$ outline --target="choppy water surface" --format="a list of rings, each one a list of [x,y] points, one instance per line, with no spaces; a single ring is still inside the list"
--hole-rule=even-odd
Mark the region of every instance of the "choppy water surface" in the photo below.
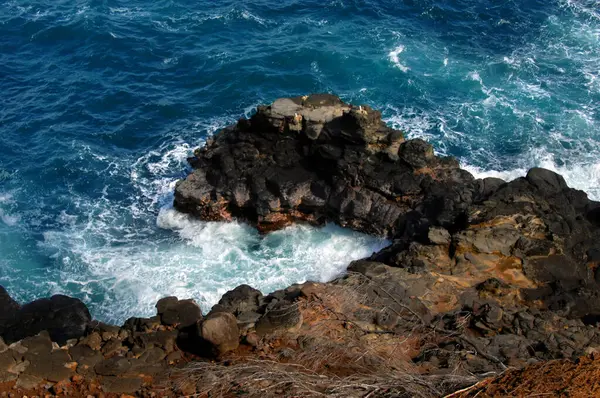
[[[366,103],[382,110],[388,123],[431,141],[439,154],[455,155],[473,174],[513,178],[524,174],[530,166],[543,166],[563,173],[571,186],[586,190],[591,197],[600,200],[600,4],[599,0],[501,1],[484,0],[362,1],[223,1],[7,0],[0,4],[0,280],[20,301],[55,293],[65,293],[83,298],[98,319],[120,322],[131,315],[152,315],[155,299],[167,294],[197,298],[206,310],[222,293],[241,283],[250,283],[266,292],[308,279],[327,280],[342,272],[349,260],[370,254],[386,242],[331,226],[319,229],[297,226],[262,238],[242,224],[208,224],[188,219],[170,209],[174,181],[186,174],[185,157],[210,134],[276,97],[326,91],[340,94],[347,102]]]

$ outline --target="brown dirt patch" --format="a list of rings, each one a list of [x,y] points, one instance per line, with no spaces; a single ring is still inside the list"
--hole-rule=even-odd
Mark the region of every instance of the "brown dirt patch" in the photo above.
[[[576,361],[564,360],[551,361],[532,365],[520,370],[510,370],[495,378],[489,379],[466,391],[448,396],[448,398],[461,398],[516,397],[564,397],[577,398],[600,397],[600,355],[580,358]]]

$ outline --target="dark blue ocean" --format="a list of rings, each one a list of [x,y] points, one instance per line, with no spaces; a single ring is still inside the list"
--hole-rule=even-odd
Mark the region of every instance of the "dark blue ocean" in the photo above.
[[[170,208],[174,183],[188,172],[185,157],[209,135],[278,97],[328,91],[356,104],[365,103],[382,110],[387,122],[414,137],[423,137],[433,143],[438,153],[457,156],[463,166],[478,176],[518,177],[534,165],[562,172],[570,185],[587,191],[591,198],[600,199],[600,1],[596,0],[254,0],[244,1],[172,0],[3,0],[0,4],[0,282],[21,302],[60,292],[84,299],[96,318],[117,323],[133,315],[151,315],[157,298],[170,294],[197,299],[206,311],[224,292],[241,283],[250,283],[266,292],[308,279],[325,281],[341,273],[349,261],[369,254],[387,242],[330,226],[317,229],[299,225],[262,238],[244,224],[203,223],[189,219]]]

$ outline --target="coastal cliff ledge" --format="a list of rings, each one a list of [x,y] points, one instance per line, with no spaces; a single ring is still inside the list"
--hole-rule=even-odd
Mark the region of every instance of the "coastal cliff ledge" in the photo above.
[[[21,306],[0,288],[0,390],[26,392],[31,395],[107,396],[125,394],[141,396],[337,396],[342,397],[441,396],[474,384],[492,374],[532,367],[532,374],[546,361],[561,359],[569,363],[586,354],[585,365],[595,370],[600,346],[600,203],[589,200],[584,192],[569,188],[561,176],[546,169],[532,168],[525,177],[508,182],[496,178],[477,179],[461,168],[455,159],[436,156],[431,145],[420,139],[406,139],[403,133],[386,126],[379,112],[367,106],[349,105],[329,93],[281,99],[216,134],[188,160],[194,171],[176,185],[174,208],[206,221],[244,220],[265,233],[299,222],[319,225],[329,221],[362,232],[388,237],[392,244],[371,257],[350,263],[346,274],[328,283],[304,283],[265,295],[245,284],[229,292],[206,315],[194,301],[168,297],[157,302],[155,318],[132,318],[120,327],[94,322],[83,302],[60,295]],[[511,393],[507,380],[502,389],[486,383],[486,397]]]

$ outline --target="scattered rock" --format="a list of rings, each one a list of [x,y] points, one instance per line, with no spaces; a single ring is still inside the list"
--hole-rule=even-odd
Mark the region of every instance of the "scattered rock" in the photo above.
[[[78,363],[77,372],[80,374],[87,374],[93,372],[94,368],[99,362],[103,360],[103,357],[101,353],[93,350],[88,346],[84,344],[79,344],[69,349],[69,353],[72,360]]]
[[[43,383],[43,379],[40,378],[32,375],[26,374],[21,374],[18,379],[15,385],[16,388],[20,388],[26,390],[30,390],[34,389],[38,387]]]
[[[126,333],[133,332],[149,332],[159,330],[161,326],[161,320],[159,315],[149,318],[138,318],[134,317],[129,319],[124,323],[123,328]]]
[[[173,297],[167,297],[159,301],[156,306],[162,323],[169,326],[187,327],[192,325],[202,318],[202,313],[200,308],[194,300],[178,300]]]
[[[302,315],[298,308],[298,304],[284,301],[281,301],[277,303],[260,318],[257,323],[255,328],[258,335],[260,336],[277,331],[288,330],[294,328],[298,328],[302,322]]]
[[[123,378],[111,376],[106,376],[108,377],[103,377],[101,384],[103,391],[107,393],[134,393],[140,390],[142,386],[142,380],[138,378],[134,378],[130,377]]]
[[[236,319],[232,314],[224,312],[218,312],[206,317],[198,326],[198,333],[201,340],[200,353],[218,356],[235,349],[239,346],[239,330]]]
[[[114,354],[124,350],[124,348],[121,341],[116,338],[113,337],[113,338],[105,343],[101,351],[104,356],[108,357],[113,355]]]
[[[103,340],[99,332],[92,332],[92,333],[85,337],[81,340],[81,344],[85,344],[93,350],[97,350],[96,351],[100,350],[102,346]]]

